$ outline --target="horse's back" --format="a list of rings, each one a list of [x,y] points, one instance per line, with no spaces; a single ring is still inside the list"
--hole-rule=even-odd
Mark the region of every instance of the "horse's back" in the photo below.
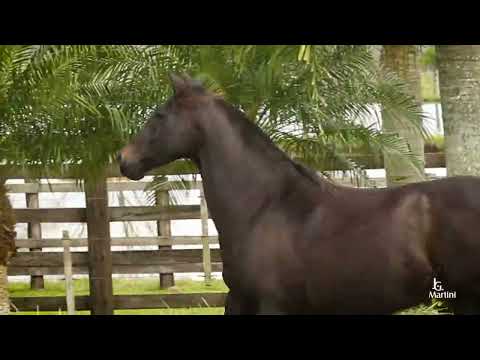
[[[428,299],[434,276],[441,278],[445,285],[463,289],[474,289],[476,279],[480,280],[480,187],[480,178],[462,177],[430,181],[393,188],[374,190],[352,189],[327,185],[318,190],[313,186],[308,192],[292,191],[292,195],[266,209],[250,233],[252,248],[249,253],[245,280],[268,299],[293,313],[388,313],[415,305]]]
[[[427,197],[420,192],[415,191],[399,196],[396,192],[356,193],[359,199],[346,196],[343,202],[327,202],[318,206],[305,226],[305,235],[301,241],[307,242],[309,246],[303,246],[308,275],[307,292],[312,308],[326,308],[328,312],[353,313],[375,312],[379,309],[388,312],[415,304],[423,298],[431,282],[433,272],[427,253],[427,243],[431,236],[433,223],[430,213],[430,205]],[[365,194],[367,199],[361,199]]]
[[[309,244],[304,247],[310,283],[307,287],[311,302],[328,307],[329,300],[332,307],[329,311],[344,309],[359,312],[363,309],[378,309],[381,303],[387,309],[413,305],[427,296],[431,286],[433,276],[442,276],[446,283],[465,288],[477,289],[480,296],[480,218],[480,179],[473,177],[456,177],[411,184],[405,186],[374,191],[339,188],[333,189],[330,196],[320,202],[304,226],[306,233],[302,241]],[[358,299],[363,299],[367,302],[362,304]]]

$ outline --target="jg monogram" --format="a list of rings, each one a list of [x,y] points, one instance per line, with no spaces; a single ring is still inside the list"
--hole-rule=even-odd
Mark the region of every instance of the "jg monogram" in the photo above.
[[[431,298],[435,298],[439,299],[444,298],[448,299],[452,298],[456,298],[456,291],[451,292],[449,291],[444,291],[444,289],[442,285],[440,280],[437,280],[434,276],[433,280],[433,284],[432,291],[429,292],[429,297]]]

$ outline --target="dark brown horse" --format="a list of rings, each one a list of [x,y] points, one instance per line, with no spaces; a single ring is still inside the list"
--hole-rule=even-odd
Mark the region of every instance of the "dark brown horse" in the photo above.
[[[223,277],[230,291],[227,297],[226,314],[387,314],[428,301],[433,293],[449,297],[448,302],[456,313],[474,313],[480,311],[480,180],[472,177],[459,177],[419,183],[396,188],[373,190],[354,189],[335,185],[320,178],[312,171],[294,162],[238,110],[207,91],[199,83],[172,75],[175,94],[147,123],[144,129],[118,154],[122,174],[133,180],[140,180],[147,171],[180,158],[191,158],[200,168],[210,212],[218,230],[224,268]]]

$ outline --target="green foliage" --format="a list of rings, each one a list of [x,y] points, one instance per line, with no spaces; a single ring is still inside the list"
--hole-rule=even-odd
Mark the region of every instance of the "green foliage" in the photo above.
[[[373,114],[372,105],[382,104],[385,116],[404,118],[417,124],[421,130],[421,116],[412,98],[408,96],[404,84],[392,74],[376,65],[369,46],[289,46],[203,47],[199,49],[189,49],[189,58],[196,59],[185,70],[202,78],[211,89],[224,95],[227,100],[243,109],[280,147],[309,165],[321,170],[333,161],[343,163],[353,170],[361,170],[352,159],[340,150],[352,143],[360,143],[379,152],[391,152],[403,154],[416,162],[403,140],[391,135],[383,134],[372,126],[367,127],[358,123],[357,119]]]
[[[434,78],[434,73],[430,71],[426,71],[421,74],[421,86],[422,98],[424,102],[438,102],[440,101],[440,97],[436,88],[436,86]]]
[[[411,155],[402,140],[361,125],[355,120],[372,112],[371,105],[382,105],[386,116],[408,115],[409,120],[419,124],[420,115],[398,79],[377,66],[368,46],[351,45],[217,46],[195,46],[161,45],[153,46],[35,45],[15,46],[0,46],[0,158],[11,164],[30,165],[35,164],[48,165],[61,169],[68,164],[78,164],[83,177],[95,176],[113,159],[117,151],[140,126],[153,108],[164,102],[171,93],[167,78],[170,72],[186,72],[203,80],[211,90],[224,95],[227,101],[240,107],[270,135],[277,144],[292,155],[321,170],[332,158],[344,162],[353,170],[360,170],[348,155],[338,151],[351,143],[360,143],[379,150]]]
[[[420,62],[423,67],[429,69],[436,69],[438,60],[437,59],[436,49],[435,46],[429,46],[424,49],[420,58]]]
[[[441,152],[445,150],[445,140],[443,135],[433,135],[426,140],[425,145],[425,151],[428,152]]]
[[[448,308],[440,301],[434,300],[429,304],[422,304],[418,306],[412,308],[397,312],[397,315],[444,315],[453,314],[448,312]]]
[[[1,48],[0,87],[0,116],[3,120],[0,126],[0,157],[10,163],[24,165],[40,164],[61,167],[67,164],[80,164],[83,175],[94,175],[112,160],[113,155],[138,126],[138,118],[145,115],[154,102],[153,97],[163,96],[166,86],[153,86],[144,91],[140,84],[135,84],[133,64],[127,62],[132,53],[146,55],[131,46],[116,47],[112,46],[5,46]],[[143,59],[139,57],[138,61],[143,65]]]

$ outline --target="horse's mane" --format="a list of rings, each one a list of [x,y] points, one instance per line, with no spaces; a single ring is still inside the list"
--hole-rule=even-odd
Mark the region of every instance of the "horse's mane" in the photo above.
[[[226,111],[232,121],[232,124],[243,133],[245,139],[250,139],[252,144],[254,139],[258,138],[264,141],[259,143],[265,144],[268,152],[276,158],[291,164],[298,173],[312,182],[319,185],[323,185],[322,179],[316,172],[302,164],[297,162],[292,159],[282,150],[265,134],[261,128],[247,117],[244,112],[233,106],[221,98],[216,98],[217,104]]]
[[[294,166],[297,170],[299,172],[313,182],[319,184],[323,184],[322,178],[314,171],[306,166],[300,163],[291,160]]]

